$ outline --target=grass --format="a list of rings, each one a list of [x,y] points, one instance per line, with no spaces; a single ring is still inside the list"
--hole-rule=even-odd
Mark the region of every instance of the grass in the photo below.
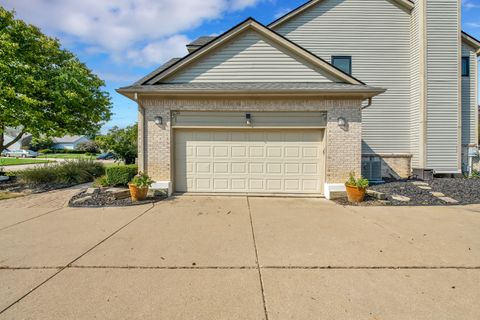
[[[39,158],[62,159],[95,159],[96,157],[96,155],[93,156],[91,155],[88,156],[84,154],[75,154],[63,153],[60,153],[56,154],[43,154],[39,155]]]
[[[24,194],[20,193],[10,192],[6,192],[0,191],[0,200],[12,199],[15,198],[24,196]]]
[[[50,162],[47,160],[39,160],[28,158],[0,158],[0,166],[8,166],[19,165],[34,164],[38,164]]]

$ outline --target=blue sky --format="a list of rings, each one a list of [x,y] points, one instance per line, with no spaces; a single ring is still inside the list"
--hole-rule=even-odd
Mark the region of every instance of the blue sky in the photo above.
[[[111,121],[105,125],[104,130],[114,125],[125,126],[136,122],[136,104],[116,93],[114,89],[130,84],[143,76],[171,57],[178,57],[186,54],[185,44],[199,36],[220,34],[250,16],[265,24],[305,2],[307,0],[80,0],[0,0],[0,4],[8,9],[15,9],[18,17],[41,28],[44,33],[59,38],[65,47],[77,54],[77,56],[106,81],[106,89],[111,93],[114,115]],[[463,0],[462,20],[463,30],[480,39],[480,0]]]

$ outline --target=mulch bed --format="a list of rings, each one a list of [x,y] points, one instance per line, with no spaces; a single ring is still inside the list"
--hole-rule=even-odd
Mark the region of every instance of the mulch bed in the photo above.
[[[159,202],[167,198],[166,194],[162,192],[158,192],[150,193],[146,200],[143,201],[133,202],[130,197],[123,199],[115,199],[114,195],[110,192],[106,192],[107,187],[105,190],[101,190],[92,194],[88,194],[84,191],[72,197],[69,203],[69,207],[114,207],[133,206]],[[82,203],[75,203],[75,200],[87,197],[90,196],[91,198],[81,202]]]
[[[381,192],[387,194],[387,200],[379,200],[373,197],[367,196],[364,202],[357,204],[351,204],[345,197],[334,201],[342,205],[361,206],[423,206],[454,205],[480,204],[480,179],[476,178],[469,179],[465,178],[437,178],[427,182],[431,190],[424,190],[413,184],[413,180],[390,181],[383,184],[374,185],[369,187],[370,190]],[[458,201],[456,204],[448,203],[432,195],[431,192],[441,192],[446,196],[454,199]],[[410,198],[408,202],[399,201],[392,199],[392,195],[398,195]]]

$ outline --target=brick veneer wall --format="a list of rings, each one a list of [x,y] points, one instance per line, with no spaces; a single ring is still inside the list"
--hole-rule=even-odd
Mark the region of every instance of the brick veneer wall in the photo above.
[[[349,172],[353,171],[360,175],[361,168],[361,100],[324,98],[306,99],[284,98],[192,98],[175,97],[163,98],[148,97],[140,99],[140,104],[144,109],[145,126],[139,125],[139,141],[139,147],[144,149],[139,152],[139,158],[143,153],[143,159],[138,159],[141,166],[155,181],[173,181],[174,172],[173,153],[173,131],[171,125],[171,119],[172,111],[250,111],[254,112],[263,111],[327,111],[326,144],[326,167],[325,174],[327,183],[343,183],[348,177]],[[338,121],[339,116],[345,118],[347,122],[347,128],[339,128]],[[159,126],[155,124],[154,119],[160,115],[163,119],[163,124]],[[139,121],[143,120],[143,115],[140,109],[139,114]]]

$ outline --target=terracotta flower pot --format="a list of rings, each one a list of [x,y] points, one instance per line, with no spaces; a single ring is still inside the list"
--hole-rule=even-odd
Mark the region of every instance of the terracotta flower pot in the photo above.
[[[136,202],[137,201],[142,201],[146,199],[149,188],[147,187],[140,188],[135,185],[129,184],[129,188],[132,201]]]
[[[365,197],[366,192],[366,188],[360,188],[346,184],[346,190],[348,201],[354,203],[363,202]]]

